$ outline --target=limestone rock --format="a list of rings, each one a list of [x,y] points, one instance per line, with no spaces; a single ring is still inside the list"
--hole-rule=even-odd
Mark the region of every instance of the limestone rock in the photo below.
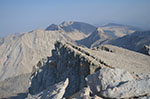
[[[112,98],[129,98],[136,97],[140,97],[144,95],[150,94],[150,78],[147,79],[137,80],[135,80],[129,81],[125,83],[112,88],[109,88],[101,93],[101,95],[105,96],[103,97]]]
[[[64,81],[60,82],[59,83],[49,87],[49,88],[41,92],[40,93],[35,95],[30,95],[30,93],[26,99],[62,99],[65,92],[65,90],[69,83],[69,79],[68,78]]]
[[[126,71],[122,70],[123,69],[119,69],[115,68],[117,69],[103,68],[105,69],[102,69],[94,74],[90,75],[86,77],[86,81],[91,90],[93,94],[97,94],[104,90],[108,89],[106,88],[110,88],[116,86],[117,86],[130,80],[133,80],[134,79],[131,74]]]

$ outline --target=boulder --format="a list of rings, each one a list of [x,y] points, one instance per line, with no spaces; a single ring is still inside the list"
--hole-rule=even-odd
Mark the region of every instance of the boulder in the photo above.
[[[30,93],[26,99],[62,99],[65,92],[66,87],[67,87],[69,82],[68,78],[64,81],[62,81],[52,86],[51,86],[47,89],[35,95],[30,95]]]
[[[92,92],[92,94],[98,94],[102,91],[107,89],[108,88],[109,88],[120,85],[123,83],[128,82],[126,81],[132,80],[134,79],[130,73],[121,69],[117,69],[117,68],[115,69],[105,68],[103,69],[102,69],[94,74],[87,76],[86,79],[87,84],[90,88]]]
[[[138,97],[145,96],[150,94],[150,78],[148,78],[146,79],[134,80],[126,82],[127,83],[122,84],[112,88],[109,88],[101,93],[102,96],[109,98],[127,98]]]

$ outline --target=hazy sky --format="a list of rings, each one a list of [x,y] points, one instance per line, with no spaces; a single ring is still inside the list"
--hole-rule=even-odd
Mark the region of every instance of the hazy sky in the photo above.
[[[44,28],[53,23],[59,24],[60,23],[64,21],[72,20],[75,21],[80,21],[89,23],[94,24],[102,24],[111,22],[125,24],[141,27],[146,28],[150,28],[150,0],[0,0],[0,37],[2,37],[6,35],[11,33],[26,32],[39,28]]]

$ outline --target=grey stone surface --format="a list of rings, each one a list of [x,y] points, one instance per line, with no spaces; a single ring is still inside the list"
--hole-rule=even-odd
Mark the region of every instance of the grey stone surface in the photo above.
[[[105,96],[103,97],[112,98],[129,98],[136,97],[140,97],[144,95],[150,94],[150,78],[146,78],[148,79],[136,80],[129,81],[125,83],[115,87],[111,88],[109,88],[101,93],[101,95]]]
[[[102,91],[106,90],[108,88],[114,87],[126,82],[130,80],[134,80],[134,79],[130,73],[121,69],[117,69],[117,68],[115,69],[106,68],[102,69],[99,71],[93,74],[86,77],[86,81],[91,90],[93,94],[98,94]]]
[[[93,58],[86,53],[87,52],[83,50],[76,46],[58,42],[55,45],[55,50],[52,51],[52,57],[48,58],[48,61],[35,72],[32,77],[31,86],[29,90],[31,94],[35,94],[38,93],[43,90],[49,86],[53,85],[53,84],[63,80],[63,79],[68,78],[69,78],[70,82],[66,90],[65,96],[70,96],[81,89],[87,84],[85,84],[85,80],[84,78],[88,75],[94,73],[96,69],[100,68],[99,64],[101,64],[98,61],[92,63],[93,59]],[[89,58],[84,58],[87,57]],[[97,62],[97,65],[96,63]]]
[[[26,99],[62,99],[65,92],[66,87],[68,86],[69,81],[68,77],[65,81],[62,81],[54,85],[49,87],[45,90],[35,95],[30,95],[30,93]]]
[[[103,76],[103,78],[99,78],[99,81],[94,80],[96,84],[91,84],[91,86],[95,86],[93,85],[99,84],[99,86],[93,87],[93,93],[96,93],[106,89],[110,87],[116,86],[119,84],[125,83],[126,81],[135,79],[141,79],[149,76],[145,76],[145,74],[149,74],[149,61],[150,57],[148,56],[133,52],[120,48],[109,45],[104,46],[112,51],[108,51],[101,49],[95,50],[91,50],[87,48],[83,48],[75,45],[73,44],[62,42],[58,42],[55,44],[55,48],[56,49],[52,50],[52,57],[48,57],[47,61],[43,64],[37,68],[37,65],[35,71],[32,76],[31,86],[29,90],[30,94],[34,95],[42,91],[48,87],[63,80],[67,78],[69,78],[70,82],[66,90],[66,92],[64,96],[67,97],[71,96],[79,91],[86,86],[86,84],[85,77],[90,76],[97,71],[104,71],[100,73],[99,74],[103,75],[101,74],[110,75],[108,76]],[[107,83],[102,83],[102,88],[98,82],[105,81]],[[129,71],[130,73],[134,72],[136,73],[132,75],[125,71]],[[143,77],[141,74],[138,78],[137,75],[141,73],[143,73]],[[118,69],[114,69],[117,68],[122,68],[125,70]],[[98,74],[97,75],[98,78]]]

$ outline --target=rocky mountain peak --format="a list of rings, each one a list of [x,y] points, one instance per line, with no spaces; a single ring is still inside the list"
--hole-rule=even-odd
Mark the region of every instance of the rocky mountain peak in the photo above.
[[[65,21],[61,23],[60,26],[63,27],[65,26],[66,27],[70,25],[74,24],[74,21]]]
[[[82,32],[84,34],[88,34],[96,30],[96,27],[87,23],[82,22],[70,21],[66,21],[62,22],[60,25],[55,26],[57,25],[51,25],[45,29],[48,30],[53,30],[53,27],[58,27],[62,29],[66,32],[71,32],[75,31]]]
[[[99,28],[96,29],[96,31],[100,33],[104,33],[103,29],[99,27]]]
[[[46,30],[50,30],[55,31],[60,30],[62,28],[60,26],[53,24],[50,25],[50,26],[46,28]]]

